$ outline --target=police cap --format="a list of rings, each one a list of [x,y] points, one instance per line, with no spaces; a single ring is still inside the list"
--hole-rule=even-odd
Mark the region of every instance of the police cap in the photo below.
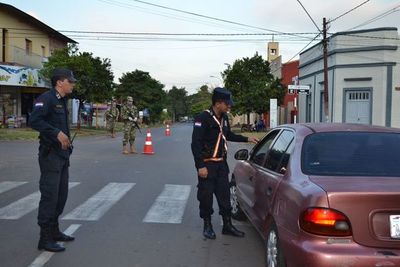
[[[214,89],[212,96],[212,100],[213,102],[222,101],[226,102],[228,105],[233,106],[234,102],[233,104],[232,96],[231,92],[225,88],[218,87]]]
[[[69,79],[67,80],[74,83],[77,81],[74,76],[72,71],[68,69],[64,68],[55,68],[53,71],[52,76],[52,80]]]

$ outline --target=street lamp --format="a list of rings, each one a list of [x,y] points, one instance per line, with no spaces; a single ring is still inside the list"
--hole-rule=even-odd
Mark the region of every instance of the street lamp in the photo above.
[[[222,84],[223,82],[223,80],[219,77],[212,75],[209,76],[209,77],[218,79]]]
[[[221,78],[216,76],[210,75],[211,78],[214,78],[219,80],[220,82],[220,86],[223,87],[224,87],[224,82]]]

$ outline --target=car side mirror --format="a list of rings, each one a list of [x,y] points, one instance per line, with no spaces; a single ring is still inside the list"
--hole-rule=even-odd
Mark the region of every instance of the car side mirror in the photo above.
[[[234,158],[237,160],[247,160],[249,156],[249,153],[247,149],[241,149],[239,150],[235,153]]]

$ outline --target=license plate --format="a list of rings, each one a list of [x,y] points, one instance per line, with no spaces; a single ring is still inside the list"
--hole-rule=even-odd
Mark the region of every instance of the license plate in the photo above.
[[[400,215],[390,215],[390,229],[391,237],[393,238],[400,239]]]

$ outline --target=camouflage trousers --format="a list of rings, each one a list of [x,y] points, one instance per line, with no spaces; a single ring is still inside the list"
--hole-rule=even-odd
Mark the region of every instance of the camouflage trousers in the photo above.
[[[116,121],[114,120],[108,120],[110,119],[106,120],[106,122],[107,130],[112,133],[115,131]]]
[[[133,124],[128,122],[129,123],[125,123],[124,126],[123,133],[124,131],[123,145],[125,145],[129,142],[130,144],[134,144],[135,139],[136,135],[136,129]]]

